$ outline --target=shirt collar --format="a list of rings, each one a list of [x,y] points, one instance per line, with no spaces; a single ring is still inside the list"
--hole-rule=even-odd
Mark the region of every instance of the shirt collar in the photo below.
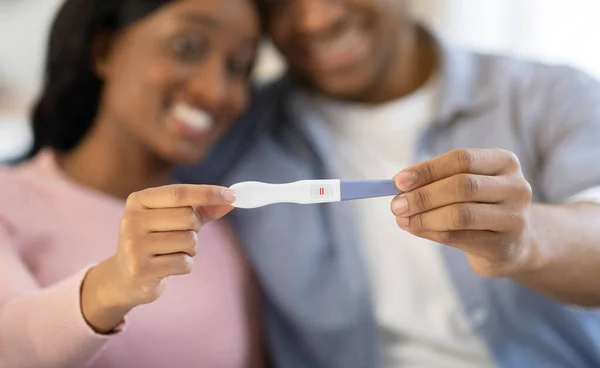
[[[440,70],[441,85],[435,122],[436,125],[445,125],[451,122],[457,115],[472,114],[488,108],[493,99],[493,85],[491,77],[486,78],[479,62],[480,58],[477,54],[456,48],[448,43],[433,31],[427,30],[437,46],[441,61]]]

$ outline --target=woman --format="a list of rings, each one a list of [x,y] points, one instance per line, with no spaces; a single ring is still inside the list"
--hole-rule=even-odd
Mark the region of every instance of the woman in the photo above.
[[[33,117],[35,145],[31,159],[18,167],[0,170],[0,367],[247,367],[260,365],[259,342],[254,308],[255,295],[250,276],[236,245],[222,224],[212,223],[199,231],[201,226],[230,212],[234,194],[222,187],[170,185],[169,175],[172,164],[198,161],[247,105],[248,81],[259,33],[258,17],[250,0],[67,0],[53,25],[45,84]]]

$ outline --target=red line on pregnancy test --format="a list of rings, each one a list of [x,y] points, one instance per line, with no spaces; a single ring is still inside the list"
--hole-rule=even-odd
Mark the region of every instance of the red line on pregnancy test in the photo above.
[[[323,196],[324,194],[324,188],[320,188],[320,195]]]

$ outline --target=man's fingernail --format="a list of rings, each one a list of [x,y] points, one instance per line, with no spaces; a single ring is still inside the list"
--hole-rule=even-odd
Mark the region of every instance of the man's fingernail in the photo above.
[[[229,189],[225,189],[222,194],[223,198],[227,201],[230,202],[234,202],[237,198],[236,194],[233,190]]]
[[[407,213],[408,209],[408,202],[406,197],[403,196],[393,201],[392,208],[393,213],[397,216],[401,216]]]
[[[407,228],[410,224],[410,219],[407,217],[403,217],[405,218],[396,218],[397,224],[400,228]]]
[[[413,185],[414,185],[415,179],[415,174],[412,172],[402,172],[395,176],[395,181],[398,186],[400,190],[406,191],[410,190]]]

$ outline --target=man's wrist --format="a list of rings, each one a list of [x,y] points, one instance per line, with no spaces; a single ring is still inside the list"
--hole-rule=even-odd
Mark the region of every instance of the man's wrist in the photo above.
[[[510,276],[517,278],[541,271],[550,263],[553,257],[552,249],[547,246],[544,236],[543,225],[541,222],[543,219],[542,213],[549,210],[548,205],[532,204],[529,211],[527,226],[519,247],[519,254],[516,267],[514,269],[514,273]]]

